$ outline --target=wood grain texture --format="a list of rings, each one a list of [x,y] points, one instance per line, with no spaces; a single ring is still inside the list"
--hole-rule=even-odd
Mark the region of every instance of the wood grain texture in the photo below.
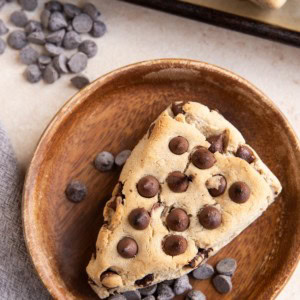
[[[215,291],[209,281],[193,281],[194,287],[203,291],[209,299],[274,299],[293,271],[299,259],[300,249],[300,147],[296,137],[287,121],[269,99],[245,80],[227,71],[208,64],[187,60],[166,59],[145,62],[125,67],[103,76],[78,93],[60,110],[44,133],[38,145],[27,174],[23,197],[23,217],[26,242],[34,264],[40,277],[55,299],[98,299],[87,283],[85,268],[91,256],[102,220],[102,209],[118,179],[120,168],[108,173],[99,173],[93,166],[93,160],[98,151],[107,150],[115,154],[124,149],[133,149],[150,124],[169,103],[178,100],[188,100],[201,102],[213,109],[217,109],[242,132],[247,142],[256,149],[261,158],[279,178],[283,186],[283,193],[260,218],[209,261],[213,264],[223,257],[232,257],[238,260],[238,268],[233,278],[233,292],[222,297]],[[73,179],[77,179],[87,184],[88,196],[82,203],[74,204],[67,200],[64,193],[66,186]]]

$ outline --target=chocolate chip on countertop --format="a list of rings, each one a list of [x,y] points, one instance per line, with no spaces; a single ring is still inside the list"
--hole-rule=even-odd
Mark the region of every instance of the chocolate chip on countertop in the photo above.
[[[25,78],[31,83],[35,83],[39,81],[41,79],[42,75],[41,71],[38,66],[39,65],[33,64],[27,67],[25,71]]]
[[[149,296],[154,294],[156,292],[157,288],[157,284],[154,285],[140,289],[139,290],[141,294],[141,295],[145,296]]]
[[[223,275],[232,276],[234,273],[237,267],[237,263],[235,259],[230,258],[226,258],[219,261],[216,266],[216,269],[218,273]]]
[[[79,34],[77,32],[73,31],[69,31],[65,34],[63,42],[63,46],[64,48],[69,50],[78,48],[81,42],[81,38]]]
[[[42,45],[46,44],[45,43],[45,34],[41,31],[35,31],[37,32],[33,32],[28,35],[28,41],[33,44]]]
[[[143,300],[156,300],[155,296],[151,295],[144,297]]]
[[[30,22],[29,20],[25,27],[25,31],[27,35],[31,34],[32,32],[41,31],[42,31],[42,26],[40,22],[34,20],[30,20]]]
[[[224,294],[229,292],[232,290],[232,286],[231,277],[224,275],[218,275],[213,278],[213,284],[215,288],[219,293]]]
[[[131,150],[124,150],[120,152],[115,158],[115,164],[120,167],[123,166],[131,154]]]
[[[72,19],[73,18],[78,15],[81,14],[81,9],[77,6],[73,4],[69,3],[65,3],[64,5],[63,3],[63,8],[64,12],[67,17]]]
[[[46,83],[51,84],[55,82],[59,77],[59,75],[58,73],[53,66],[49,64],[50,65],[47,65],[43,73],[43,79]]]
[[[237,157],[241,158],[246,161],[250,164],[255,160],[255,157],[253,151],[248,147],[244,145],[242,146],[240,146],[237,151],[236,154]]]
[[[28,43],[26,35],[23,31],[19,30],[15,30],[8,35],[7,42],[10,47],[18,50],[24,48],[27,44]]]
[[[65,29],[62,29],[57,31],[49,33],[46,38],[46,40],[49,44],[50,43],[60,46],[61,45],[66,33]]]
[[[225,143],[224,138],[225,140],[225,134],[223,133],[219,135],[217,135],[211,136],[207,138],[207,141],[211,144],[209,148],[207,149],[211,152],[214,153],[218,151],[218,152],[223,153],[224,151]]]
[[[5,52],[6,46],[6,45],[5,41],[1,38],[0,39],[0,55],[1,55]]]
[[[170,190],[176,193],[180,193],[184,192],[188,189],[189,181],[188,176],[183,173],[179,171],[174,171],[169,174],[166,180],[167,183]]]
[[[25,27],[28,21],[28,19],[26,13],[23,11],[14,11],[10,16],[10,20],[15,26],[20,27]]]
[[[210,265],[206,263],[205,263],[201,265],[196,269],[192,272],[192,274],[195,279],[202,280],[208,279],[212,277],[214,273],[214,268]]]
[[[68,26],[67,22],[64,16],[61,12],[56,11],[52,13],[49,20],[48,29],[51,31],[55,31],[59,30]]]
[[[71,72],[73,73],[77,73],[81,72],[85,69],[87,65],[87,61],[88,59],[86,55],[83,53],[80,52],[76,53],[72,56],[71,57],[68,62],[68,66]]]
[[[189,279],[188,275],[183,275],[183,276],[175,280],[174,286],[173,288],[174,292],[176,295],[180,295],[187,291],[192,289],[192,287],[190,283],[189,284]]]
[[[201,291],[197,290],[193,290],[189,291],[185,298],[185,300],[206,300],[206,297]]]
[[[63,8],[62,4],[58,1],[47,1],[49,2],[45,3],[45,8],[50,11],[53,12],[58,11],[62,11],[63,9]]]
[[[249,198],[251,193],[251,191],[248,185],[244,182],[239,181],[232,184],[229,189],[229,195],[232,201],[236,202],[237,203],[242,203],[246,202]]]
[[[159,283],[161,284],[158,284],[157,293],[157,300],[170,300],[174,298],[175,296],[175,295],[171,287],[163,283]]]
[[[137,189],[140,195],[146,198],[151,198],[155,196],[159,192],[160,186],[159,182],[158,181],[154,176],[148,175],[142,178],[141,178],[137,184]]]
[[[85,76],[80,74],[75,76],[70,80],[73,86],[78,89],[81,89],[90,83],[89,79]]]
[[[112,295],[107,298],[109,300],[126,300],[126,297],[124,295],[120,294],[114,294],[116,295]]]
[[[81,14],[73,18],[72,25],[75,31],[79,33],[86,33],[90,32],[93,26],[93,22],[90,16],[84,13]]]
[[[128,291],[123,293],[123,294],[127,300],[141,300],[141,295],[139,291],[140,290],[135,290],[133,291]]]
[[[99,18],[101,14],[99,10],[91,3],[86,3],[83,7],[83,12],[91,17],[91,19],[95,21]]]
[[[219,175],[214,175],[212,178],[208,179],[206,183],[206,187],[208,188],[208,191],[212,197],[217,197],[223,194],[224,194],[225,190],[226,190],[227,184],[226,178],[222,175],[218,174]]]
[[[135,284],[139,286],[147,286],[151,284],[154,279],[154,275],[153,274],[149,274],[147,275],[141,279],[135,281]]]
[[[95,37],[96,38],[102,37],[106,32],[107,30],[106,25],[101,21],[94,21],[91,32],[90,31],[91,36]]]
[[[130,225],[134,228],[138,230],[143,230],[148,227],[148,226],[150,222],[150,216],[146,209],[142,208],[137,208],[133,210],[132,210],[129,215],[128,218]]]
[[[51,57],[45,55],[41,55],[38,59],[38,64],[42,65],[46,65],[50,64],[52,60],[51,61]]]
[[[98,49],[97,45],[94,41],[90,40],[85,40],[79,45],[78,50],[86,54],[88,58],[90,58],[94,57],[97,53]]]
[[[30,65],[36,63],[39,57],[39,53],[33,48],[31,46],[27,46],[23,48],[22,48],[20,52],[20,59],[23,64]]]
[[[5,35],[9,31],[7,27],[3,21],[3,20],[0,19],[0,36]]]
[[[174,138],[169,142],[169,148],[171,152],[177,155],[180,155],[188,151],[189,144],[186,138],[182,137],[183,136],[179,136]]]
[[[181,114],[185,114],[185,111],[183,109],[183,105],[186,103],[182,102],[176,102],[172,103],[171,109],[174,115],[175,116],[176,116],[181,113]]]
[[[217,228],[221,225],[222,219],[222,217],[220,211],[216,208],[212,206],[204,206],[206,207],[202,208],[198,216],[199,221],[202,226],[207,229],[213,229]]]
[[[49,10],[45,9],[43,10],[42,11],[40,17],[41,23],[44,29],[47,29],[48,27],[51,14],[51,12]]]
[[[127,259],[132,258],[136,256],[138,252],[138,246],[135,240],[129,237],[124,237],[118,242],[117,249],[118,252],[122,257]]]
[[[53,58],[53,65],[57,72],[61,73],[60,74],[64,73],[68,73],[67,62],[67,57],[63,54],[61,54]]]
[[[214,156],[210,151],[203,147],[197,147],[197,148],[193,153],[191,157],[191,160],[192,162],[197,168],[202,169],[208,169],[212,167],[215,164],[216,160]]]
[[[187,241],[183,236],[177,235],[168,235],[163,242],[163,249],[166,254],[172,256],[176,256],[182,254],[186,251],[188,245]]]
[[[37,0],[18,0],[18,2],[22,8],[23,9],[27,11],[33,11],[37,8],[38,2]]]
[[[78,203],[82,201],[86,197],[87,193],[87,187],[81,182],[77,180],[73,180],[75,181],[72,181],[68,184],[66,189],[65,192],[66,195],[69,200],[75,203]]]
[[[47,53],[51,56],[55,56],[59,55],[63,53],[63,48],[60,47],[50,43],[46,43],[45,45],[45,49]]]
[[[171,211],[168,215],[166,220],[168,228],[174,231],[181,232],[185,231],[189,226],[189,218],[187,214],[183,209],[179,208],[175,208],[171,210]]]
[[[104,172],[109,171],[112,169],[114,162],[114,156],[109,152],[105,151],[98,153],[94,161],[94,164],[97,170],[101,171],[99,172]]]

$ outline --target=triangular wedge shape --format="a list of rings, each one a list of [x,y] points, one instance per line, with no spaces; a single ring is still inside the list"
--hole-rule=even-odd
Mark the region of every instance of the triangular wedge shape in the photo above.
[[[132,152],[121,173],[119,182],[104,210],[105,223],[100,230],[96,245],[96,251],[87,268],[90,285],[102,299],[111,294],[134,290],[166,280],[180,277],[195,268],[227,244],[263,213],[281,191],[280,183],[251,147],[247,145],[241,133],[218,113],[199,103],[189,102],[174,104],[166,109],[150,127],[148,131]]]

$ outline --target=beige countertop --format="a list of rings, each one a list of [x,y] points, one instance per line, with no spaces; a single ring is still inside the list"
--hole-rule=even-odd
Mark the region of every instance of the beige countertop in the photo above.
[[[87,69],[83,72],[92,80],[116,68],[139,61],[157,58],[164,58],[171,57],[195,59],[215,64],[228,69],[249,80],[270,97],[288,118],[299,137],[300,121],[300,49],[227,30],[191,20],[125,3],[113,0],[93,1],[102,12],[102,20],[108,25],[108,33],[102,38],[95,40],[99,47],[99,54],[90,60]],[[51,86],[43,83],[29,84],[24,80],[22,74],[25,68],[19,61],[17,51],[7,49],[4,55],[0,56],[0,63],[2,78],[0,82],[1,107],[0,112],[0,119],[10,136],[20,164],[25,169],[28,165],[37,142],[45,127],[57,111],[76,91],[69,83],[71,76],[67,75]],[[277,300],[297,300],[300,296],[300,286],[296,279],[300,277],[300,265]],[[0,11],[0,18],[7,20],[9,13],[15,9],[16,5],[12,4]],[[44,1],[40,0],[39,4],[41,8]],[[70,0],[68,2],[80,3]]]

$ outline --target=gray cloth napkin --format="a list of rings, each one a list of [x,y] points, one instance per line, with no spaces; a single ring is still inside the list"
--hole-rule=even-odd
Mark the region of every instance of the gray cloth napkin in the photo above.
[[[8,138],[0,123],[0,299],[3,300],[51,299],[48,293],[37,276],[28,256],[24,241],[22,228],[21,211],[21,197],[23,181],[19,171],[14,153]]]

